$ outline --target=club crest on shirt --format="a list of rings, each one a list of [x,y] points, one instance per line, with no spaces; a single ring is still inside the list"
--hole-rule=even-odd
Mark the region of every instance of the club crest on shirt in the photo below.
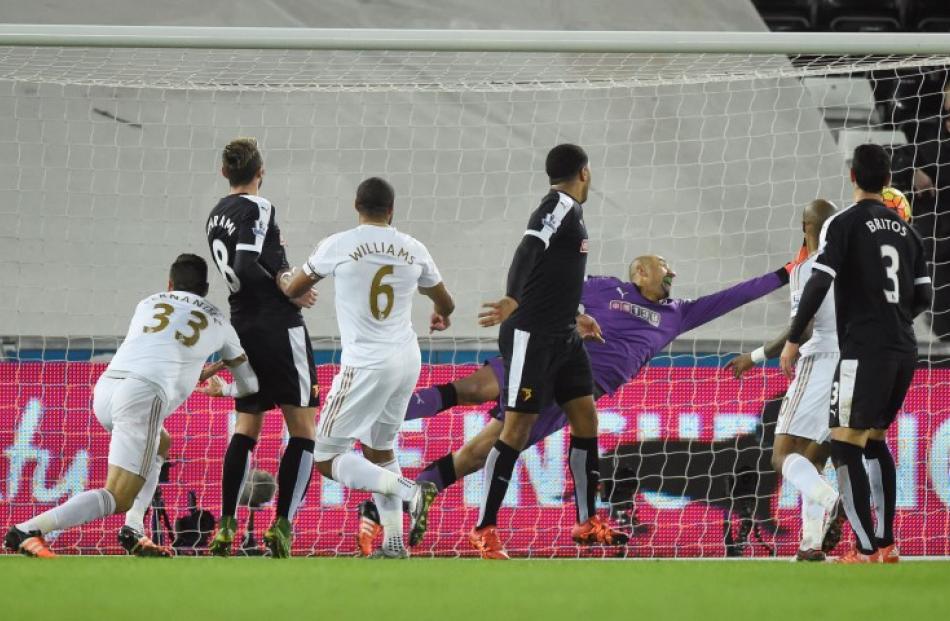
[[[533,389],[524,387],[519,390],[521,390],[522,401],[527,401],[531,399],[533,395]]]
[[[659,312],[649,309],[633,303],[620,300],[612,300],[609,304],[609,309],[630,314],[637,318],[645,321],[655,327],[659,327],[661,320],[661,316]]]

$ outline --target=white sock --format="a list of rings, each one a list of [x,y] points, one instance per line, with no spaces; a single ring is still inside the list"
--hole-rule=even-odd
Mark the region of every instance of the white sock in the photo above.
[[[413,498],[416,488],[416,483],[381,467],[354,453],[344,453],[335,458],[332,463],[332,478],[346,487],[388,495],[397,495],[401,500],[409,501]]]
[[[126,518],[125,525],[131,528],[140,534],[145,534],[144,519],[145,514],[148,509],[155,494],[164,460],[160,455],[156,455],[142,488],[136,497],[131,508],[126,514]]]
[[[74,496],[62,504],[16,526],[19,530],[27,532],[38,531],[43,535],[53,531],[63,530],[108,516],[115,512],[115,500],[112,494],[106,489],[95,489],[82,492]]]
[[[812,463],[800,454],[791,453],[785,459],[782,466],[782,476],[789,482],[801,493],[802,497],[818,503],[827,511],[831,511],[837,501],[838,495],[834,489],[821,475]]]
[[[824,506],[820,503],[814,501],[802,496],[802,535],[800,549],[805,550],[816,550],[821,549],[822,539],[824,534],[822,529],[826,512]]]
[[[379,493],[374,493],[373,498],[379,512],[381,523],[384,529],[384,539],[387,544],[391,543],[397,548],[403,545],[403,532],[402,499],[396,495],[386,495]],[[401,469],[397,460],[393,459],[389,462],[379,466],[401,477]]]
[[[866,467],[870,485],[872,508],[872,513],[875,519],[875,537],[881,540],[884,536],[884,528],[885,524],[884,513],[885,501],[882,474],[879,461],[875,459],[866,461]]]

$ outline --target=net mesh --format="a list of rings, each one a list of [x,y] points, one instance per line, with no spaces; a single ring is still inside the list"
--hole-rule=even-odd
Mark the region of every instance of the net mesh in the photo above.
[[[163,286],[168,264],[181,251],[207,254],[203,227],[208,211],[227,190],[218,172],[221,147],[237,135],[258,137],[268,171],[262,193],[274,202],[292,263],[299,265],[320,238],[353,225],[352,192],[364,177],[382,174],[397,188],[397,225],[427,244],[459,304],[458,318],[445,339],[421,338],[426,357],[420,387],[469,374],[495,350],[494,334],[476,327],[477,306],[501,293],[508,265],[529,213],[544,192],[543,157],[552,144],[568,141],[583,145],[591,155],[595,182],[585,211],[592,242],[588,272],[626,277],[627,263],[643,253],[663,254],[678,272],[673,296],[694,297],[776,268],[792,258],[801,242],[801,208],[816,196],[848,204],[848,150],[863,141],[885,142],[894,155],[894,184],[908,192],[935,272],[936,306],[918,326],[923,357],[916,381],[890,437],[899,471],[898,530],[904,553],[946,555],[950,525],[950,371],[942,366],[948,332],[948,225],[941,208],[941,164],[950,152],[942,123],[945,56],[790,57],[773,55],[441,53],[109,49],[1,47],[0,57],[0,218],[3,360],[0,364],[0,523],[18,520],[104,480],[108,438],[89,411],[92,386],[125,330],[135,302]],[[798,499],[769,466],[775,403],[787,385],[772,367],[736,383],[721,367],[730,354],[757,346],[787,325],[788,296],[783,290],[686,335],[617,394],[600,402],[603,453],[614,465],[607,483],[614,492],[604,509],[633,533],[629,547],[581,551],[568,538],[574,518],[563,431],[526,452],[500,518],[512,552],[522,555],[720,556],[790,554],[798,544]],[[173,465],[162,491],[159,531],[169,538],[177,518],[189,515],[189,491],[201,509],[218,514],[221,461],[232,426],[229,403],[194,397],[166,424],[173,437]],[[363,496],[316,477],[296,523],[296,553],[352,554],[356,528],[355,506]],[[488,419],[486,406],[453,409],[425,422],[406,422],[399,457],[409,475],[474,435]],[[439,499],[430,533],[417,553],[467,554],[466,533],[477,517],[481,479],[474,474]],[[319,304],[305,316],[315,343],[321,386],[328,386],[340,351],[328,282]],[[61,536],[56,546],[85,553],[116,553],[117,517]],[[254,458],[254,468],[275,474],[284,437],[278,413],[270,414]],[[273,514],[273,502],[254,509],[257,540]],[[215,280],[211,300],[225,306],[223,281]],[[427,310],[417,302],[414,319],[423,334]]]

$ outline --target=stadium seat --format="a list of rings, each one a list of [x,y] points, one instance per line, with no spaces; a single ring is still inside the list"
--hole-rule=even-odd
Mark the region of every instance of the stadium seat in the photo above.
[[[950,32],[950,4],[944,0],[909,0],[907,23],[910,29],[923,32]]]
[[[880,122],[875,109],[876,104],[869,80],[862,77],[833,77],[831,78],[804,78],[803,83],[810,93],[817,107],[821,109],[827,121],[840,124],[857,123],[863,124]]]
[[[903,24],[902,13],[899,0],[820,0],[818,15],[819,28],[823,27],[828,30],[834,31],[863,32],[894,32],[904,30]]]
[[[754,0],[754,5],[771,31],[809,31],[814,29],[816,10],[815,0]]]

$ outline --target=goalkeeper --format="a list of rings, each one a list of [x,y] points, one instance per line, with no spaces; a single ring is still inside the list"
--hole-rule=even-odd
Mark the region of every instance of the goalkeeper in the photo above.
[[[615,392],[636,375],[652,357],[680,335],[730,312],[787,284],[791,265],[694,300],[669,298],[676,273],[662,256],[648,255],[636,258],[629,267],[629,283],[613,277],[589,277],[583,286],[582,301],[585,312],[596,321],[577,322],[590,357],[595,382],[594,395],[596,399]],[[470,375],[451,383],[427,388],[414,393],[405,420],[431,417],[456,405],[471,405],[500,400],[506,385],[503,360],[496,356]],[[429,464],[418,476],[417,481],[431,481],[441,491],[461,478],[482,468],[489,451],[501,433],[504,408],[500,402],[491,411],[493,418],[480,432],[457,451],[446,455]],[[566,414],[553,402],[542,410],[531,431],[527,445],[532,446],[567,425]],[[361,554],[371,554],[373,540],[379,531],[375,508],[369,501],[360,505],[361,524],[358,538]]]

